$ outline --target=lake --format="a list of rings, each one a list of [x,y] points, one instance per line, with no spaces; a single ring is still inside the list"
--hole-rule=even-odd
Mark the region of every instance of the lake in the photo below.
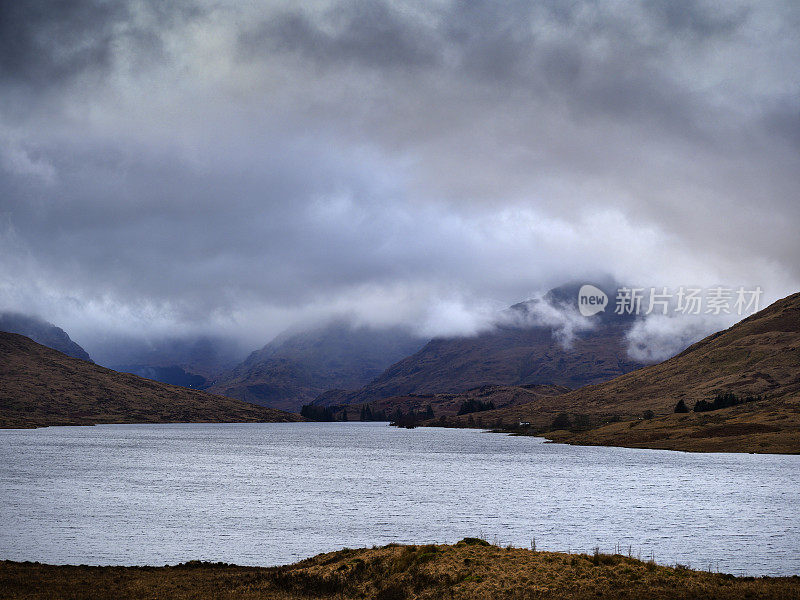
[[[0,431],[0,558],[74,564],[164,565],[195,559],[251,565],[279,565],[338,548],[404,543],[453,542],[468,536],[481,536],[498,543],[529,548],[534,537],[539,550],[620,552],[667,563],[739,574],[800,575],[800,456],[689,453],[549,444],[540,439],[443,428],[395,429],[384,423],[304,423],[300,424],[217,424],[117,425]]]

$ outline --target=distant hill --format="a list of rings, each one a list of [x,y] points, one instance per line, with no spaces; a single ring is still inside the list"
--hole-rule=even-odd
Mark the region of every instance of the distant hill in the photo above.
[[[358,388],[373,379],[392,363],[417,350],[424,342],[404,329],[398,328],[378,329],[352,325],[346,322],[336,322],[305,331],[288,331],[248,357],[244,362],[219,377],[209,391],[267,406],[298,412],[303,404],[309,403],[320,394],[331,388]]]
[[[149,365],[135,364],[133,365],[113,365],[111,368],[116,371],[137,375],[141,377],[174,385],[196,389],[204,389],[207,385],[206,377],[188,372],[178,365],[164,366],[157,366]]]
[[[588,384],[602,382],[641,367],[641,363],[628,357],[625,336],[634,321],[631,315],[616,315],[611,311],[585,319],[577,315],[576,307],[578,285],[567,285],[552,290],[541,300],[532,300],[514,305],[501,314],[496,327],[474,336],[438,338],[432,340],[416,353],[392,365],[362,389],[352,392],[334,391],[316,398],[315,404],[363,404],[386,398],[407,396],[411,394],[450,394],[490,385],[554,385],[575,388]],[[565,328],[575,327],[570,336]],[[580,326],[592,328],[581,330]]]
[[[2,312],[0,316],[0,332],[16,333],[27,337],[43,345],[73,357],[91,362],[90,356],[81,346],[74,342],[64,330],[48,322],[38,318],[13,312]]]
[[[800,452],[800,292],[781,300],[725,330],[707,337],[667,361],[631,372],[599,385],[592,385],[555,397],[544,397],[534,402],[484,413],[484,419],[490,423],[500,421],[509,425],[523,420],[537,426],[549,426],[557,413],[566,412],[574,421],[582,415],[594,422],[619,419],[630,422],[615,423],[585,432],[564,432],[554,437],[562,441],[647,447],[686,449]],[[674,414],[675,406],[680,399],[691,409],[698,400],[710,401],[720,393],[731,393],[740,398],[762,396],[762,400],[709,412]],[[640,419],[644,411],[652,411],[657,419]]]
[[[10,333],[0,333],[0,427],[30,427],[54,425],[83,425],[103,423],[229,422],[282,422],[300,420],[298,416],[231,399],[148,380],[133,375],[120,373],[74,358],[39,344],[24,336]]]
[[[219,336],[193,335],[140,338],[130,335],[111,335],[92,341],[92,353],[97,363],[117,371],[127,372],[166,383],[199,389],[207,388],[221,373],[234,367],[242,361],[247,353],[236,340]]]

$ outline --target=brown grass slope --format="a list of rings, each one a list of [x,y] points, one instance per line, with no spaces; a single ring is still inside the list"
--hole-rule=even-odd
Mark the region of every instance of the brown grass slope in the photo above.
[[[380,399],[368,404],[372,411],[383,410],[388,417],[392,417],[394,411],[401,410],[405,415],[412,412],[422,413],[430,406],[436,418],[443,417],[451,417],[457,415],[464,401],[473,400],[487,403],[491,401],[497,407],[505,407],[531,403],[543,397],[550,397],[569,392],[571,389],[563,386],[540,384],[521,386],[496,386],[488,385],[475,388],[459,394],[413,394]]]
[[[22,335],[0,332],[0,428],[15,428],[57,425],[86,425],[104,423],[228,422],[280,422],[302,420],[298,416],[232,399],[161,383],[128,374],[119,373],[66,355],[36,343]]]
[[[173,567],[115,567],[49,566],[36,563],[0,562],[0,593],[5,599],[43,599],[92,598],[96,600],[154,598],[193,599],[346,599],[367,598],[380,600],[460,598],[465,600],[508,599],[593,600],[602,599],[629,600],[734,599],[800,599],[800,578],[741,578],[692,570],[682,567],[665,567],[619,555],[580,555],[501,548],[470,538],[455,545],[399,546],[333,552],[317,556],[286,567],[265,568],[203,563],[190,563]]]
[[[485,413],[484,420],[506,422],[529,421],[537,426],[548,425],[559,411],[596,418],[638,419],[644,410],[652,410],[659,418],[640,423],[613,423],[603,428],[577,434],[565,432],[552,436],[560,441],[658,448],[697,450],[782,452],[800,452],[800,292],[778,301],[726,330],[707,337],[666,362],[633,371],[602,384],[588,386],[560,396],[540,399],[533,403]],[[697,400],[711,399],[718,393],[729,391],[741,396],[762,395],[764,400],[717,411],[685,415],[672,414],[676,403],[682,399],[691,409]]]
[[[627,356],[624,339],[630,323],[611,323],[599,325],[595,330],[578,333],[571,348],[566,350],[556,338],[552,328],[543,326],[500,326],[472,337],[438,338],[431,341],[416,353],[394,364],[362,389],[350,392],[338,391],[318,397],[314,403],[323,405],[340,404],[364,404],[385,398],[421,394],[456,393],[487,385],[506,385],[515,386],[545,384],[564,386],[572,388],[608,380],[642,366]]]

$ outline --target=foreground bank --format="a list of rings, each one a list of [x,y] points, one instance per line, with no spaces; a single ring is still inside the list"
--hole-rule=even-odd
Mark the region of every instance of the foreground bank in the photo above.
[[[205,563],[189,563],[171,567],[116,567],[52,566],[35,563],[0,562],[0,587],[4,598],[49,599],[72,598],[118,599],[151,598],[263,598],[284,599],[317,598],[436,599],[440,598],[645,599],[731,598],[800,599],[800,577],[769,578],[744,578],[692,570],[683,566],[666,567],[620,555],[580,555],[501,548],[470,537],[455,545],[398,546],[340,551],[316,556],[292,565],[268,568]]]

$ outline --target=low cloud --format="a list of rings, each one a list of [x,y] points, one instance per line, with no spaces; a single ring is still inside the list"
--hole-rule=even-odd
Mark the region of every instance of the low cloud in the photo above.
[[[663,361],[679,353],[692,344],[715,332],[722,330],[731,325],[736,319],[729,316],[691,315],[679,316],[651,315],[636,321],[626,336],[628,344],[628,354],[632,359],[647,363]]]

